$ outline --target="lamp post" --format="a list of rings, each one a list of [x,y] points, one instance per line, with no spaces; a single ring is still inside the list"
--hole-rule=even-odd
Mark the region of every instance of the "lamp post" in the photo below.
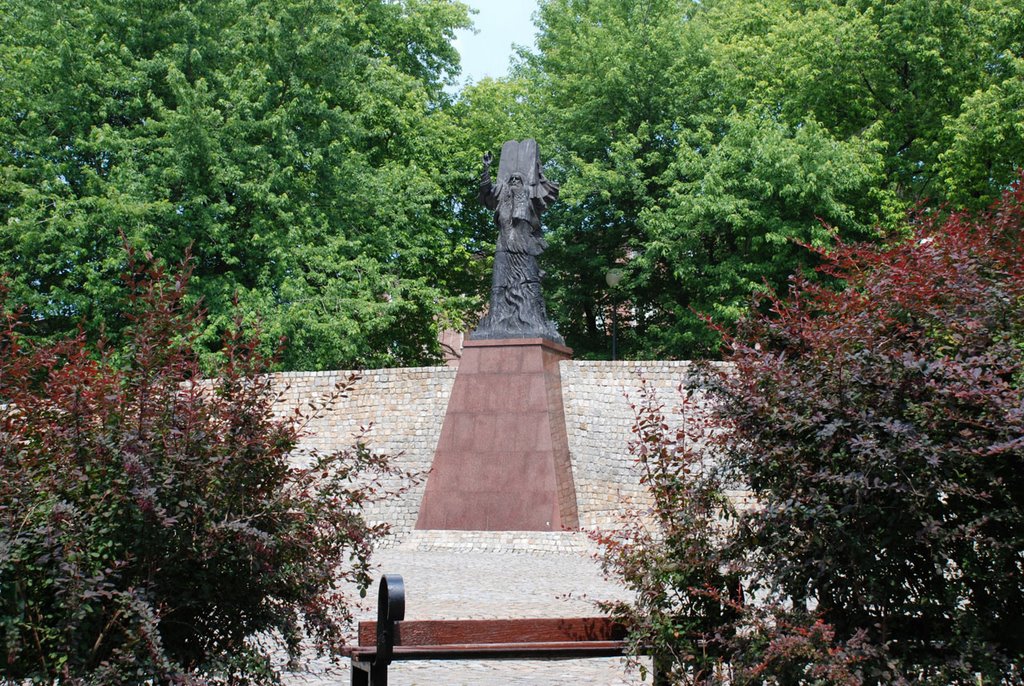
[[[605,275],[606,282],[611,290],[613,303],[612,312],[612,361],[617,360],[617,287],[623,276],[623,271],[618,268],[612,268]]]

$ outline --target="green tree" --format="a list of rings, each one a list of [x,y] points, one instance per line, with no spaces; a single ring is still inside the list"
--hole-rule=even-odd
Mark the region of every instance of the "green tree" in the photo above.
[[[1010,183],[1024,138],[1019,124],[1021,7],[1011,0],[977,0],[969,2],[785,0],[692,2],[685,0],[548,0],[540,4],[538,45],[518,73],[541,135],[553,141],[554,177],[564,181],[561,203],[549,215],[553,244],[546,263],[552,276],[551,307],[569,341],[585,355],[603,351],[611,299],[603,274],[617,264],[626,272],[616,296],[632,312],[623,347],[632,356],[684,357],[716,354],[717,338],[702,324],[705,316],[721,322],[735,320],[753,290],[782,286],[791,272],[817,259],[805,246],[821,245],[834,233],[857,240],[899,230],[906,210],[921,201],[985,204]]]
[[[455,29],[468,24],[466,6],[449,0],[407,0],[400,2],[222,0],[183,5],[162,1],[84,0],[19,3],[2,0],[0,22],[0,268],[11,275],[12,299],[25,305],[33,333],[44,338],[63,334],[82,323],[92,337],[102,328],[115,337],[122,326],[115,280],[122,269],[122,240],[174,261],[192,244],[195,257],[194,288],[210,315],[199,345],[215,353],[222,332],[235,314],[263,320],[268,339],[282,334],[293,341],[283,363],[292,369],[412,363],[436,358],[436,327],[459,322],[473,304],[461,296],[471,265],[450,202],[445,84],[458,70],[458,57],[450,42]]]
[[[839,140],[862,137],[881,143],[885,171],[878,189],[890,223],[899,224],[907,203],[950,199],[938,180],[945,176],[961,184],[977,184],[979,209],[989,204],[1016,178],[1010,169],[994,174],[942,160],[942,153],[950,147],[953,135],[950,126],[977,91],[986,91],[1015,76],[1015,59],[1021,56],[1024,9],[1017,2],[998,0],[942,1],[904,0],[893,2],[878,0],[797,2],[774,0],[763,3],[716,2],[705,17],[722,43],[718,62],[734,75],[734,92],[779,112],[782,120],[793,123],[811,116]],[[985,140],[987,131],[973,134],[975,142]]]
[[[954,203],[975,207],[983,205],[992,192],[1003,180],[1019,171],[1024,163],[1024,58],[1007,56],[1004,66],[1007,76],[977,90],[967,98],[959,115],[947,126],[952,139],[948,148],[940,154],[941,167],[940,172],[946,196]]]
[[[609,311],[605,272],[644,249],[648,241],[641,217],[647,206],[667,192],[662,177],[678,139],[676,114],[679,103],[666,75],[672,73],[681,53],[694,46],[680,42],[680,31],[691,3],[674,0],[658,0],[648,3],[552,1],[540,5],[537,55],[528,56],[522,74],[530,83],[530,96],[540,128],[557,144],[548,152],[555,158],[552,176],[564,182],[559,203],[552,208],[547,220],[552,230],[552,248],[545,257],[551,280],[548,299],[563,334],[582,356],[605,346],[601,323]],[[632,267],[622,286],[637,311],[658,317],[656,301],[668,286],[663,274],[656,270],[633,271]]]

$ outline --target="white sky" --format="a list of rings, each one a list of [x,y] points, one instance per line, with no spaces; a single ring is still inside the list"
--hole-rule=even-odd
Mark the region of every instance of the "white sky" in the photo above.
[[[535,32],[531,17],[536,10],[536,0],[462,0],[468,5],[479,12],[471,17],[478,32],[458,31],[454,43],[461,56],[462,72],[459,77],[460,83],[469,80],[475,82],[484,77],[498,78],[507,74],[513,43],[533,48]]]

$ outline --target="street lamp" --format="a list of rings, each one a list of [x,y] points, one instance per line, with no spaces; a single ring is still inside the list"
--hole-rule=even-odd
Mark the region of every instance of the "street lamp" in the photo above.
[[[623,270],[618,268],[612,268],[606,273],[605,278],[607,284],[611,289],[613,301],[612,316],[612,321],[613,325],[612,332],[612,361],[615,361],[617,356],[617,304],[616,289],[623,276]]]

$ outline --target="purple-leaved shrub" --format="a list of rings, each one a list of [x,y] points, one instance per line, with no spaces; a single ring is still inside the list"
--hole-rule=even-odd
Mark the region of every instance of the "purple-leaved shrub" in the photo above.
[[[290,461],[313,410],[280,419],[273,414],[277,394],[267,373],[270,361],[258,352],[257,337],[235,332],[223,342],[223,363],[212,378],[203,379],[192,344],[202,315],[185,303],[189,267],[170,277],[157,267],[136,267],[136,257],[129,252],[128,294],[129,344],[120,351],[90,348],[81,336],[49,346],[30,346],[18,335],[18,313],[0,309],[0,672],[6,679],[65,684],[206,683],[270,683],[277,679],[266,649],[269,642],[295,658],[303,636],[324,652],[338,653],[352,603],[343,588],[365,588],[370,581],[369,557],[374,543],[387,527],[368,523],[361,511],[366,502],[389,495],[384,485],[402,476],[387,457],[372,452],[362,442],[334,454],[311,454],[305,467]],[[321,411],[349,391],[352,378],[323,401]]]
[[[632,518],[620,532],[603,535],[605,567],[638,593],[636,603],[611,608],[632,627],[635,640],[653,650],[666,677],[679,683],[836,684],[1020,684],[1024,657],[1024,179],[984,214],[931,213],[913,217],[910,236],[887,246],[839,244],[822,253],[821,279],[794,277],[787,295],[764,294],[727,338],[726,368],[704,368],[703,384],[712,401],[712,415],[701,415],[684,399],[682,429],[673,430],[656,400],[639,403],[634,453],[652,496],[654,511]],[[737,513],[721,502],[725,483],[748,487],[756,505]],[[717,455],[717,469],[703,467],[705,454]]]

